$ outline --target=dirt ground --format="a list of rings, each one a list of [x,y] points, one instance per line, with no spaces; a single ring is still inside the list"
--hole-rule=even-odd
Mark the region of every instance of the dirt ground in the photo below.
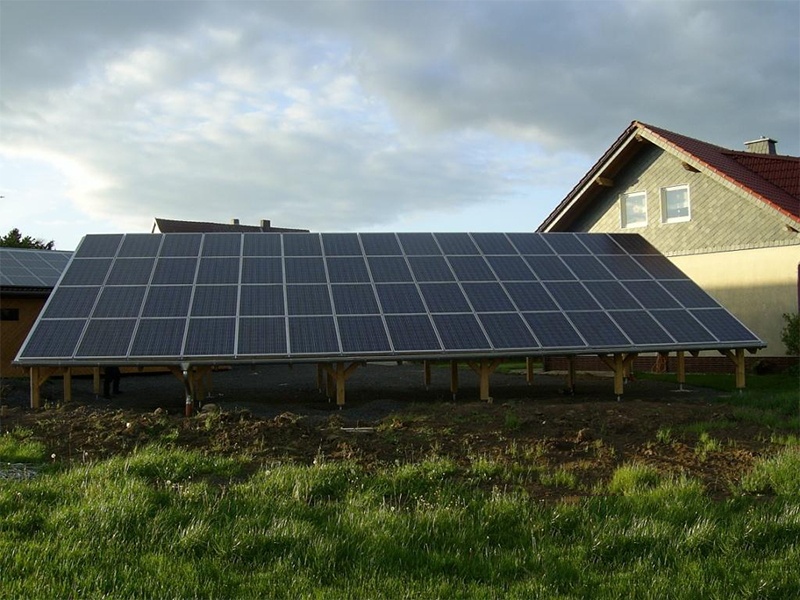
[[[238,367],[213,373],[213,389],[195,416],[185,418],[183,384],[170,374],[137,374],[122,377],[122,394],[108,400],[95,396],[90,378],[73,378],[73,399],[64,404],[61,380],[51,380],[43,386],[44,409],[29,410],[27,380],[5,380],[0,430],[43,442],[53,461],[87,461],[125,453],[152,441],[227,455],[251,456],[254,465],[278,461],[352,460],[368,468],[423,458],[430,455],[447,456],[465,465],[480,456],[554,471],[562,468],[576,476],[579,486],[524,482],[533,496],[544,500],[589,494],[595,483],[608,480],[616,466],[637,460],[671,473],[684,473],[701,480],[713,497],[725,496],[758,455],[768,450],[770,431],[737,421],[733,408],[718,400],[727,393],[688,386],[680,392],[676,383],[641,380],[629,381],[622,399],[615,398],[612,380],[603,374],[579,374],[574,394],[565,393],[563,376],[537,373],[529,386],[523,374],[494,374],[491,379],[492,403],[478,400],[478,378],[466,368],[460,371],[460,387],[456,400],[451,397],[448,368],[433,367],[431,385],[425,389],[421,364],[388,364],[360,367],[347,382],[347,402],[341,410],[318,389],[314,365]],[[701,452],[696,431],[685,426],[705,421],[719,448]]]

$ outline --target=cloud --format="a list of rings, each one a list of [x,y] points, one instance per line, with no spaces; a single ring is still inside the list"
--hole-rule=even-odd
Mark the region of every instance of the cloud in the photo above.
[[[733,148],[762,134],[778,137],[782,152],[798,153],[800,86],[800,5],[783,2],[470,2],[448,3],[364,2],[68,2],[5,2],[0,27],[2,82],[0,157],[12,179],[21,159],[59,171],[66,209],[122,230],[147,230],[153,217],[254,222],[266,217],[278,225],[333,230],[374,228],[409,221],[409,215],[455,215],[530,197],[530,229],[535,227],[633,118]]]

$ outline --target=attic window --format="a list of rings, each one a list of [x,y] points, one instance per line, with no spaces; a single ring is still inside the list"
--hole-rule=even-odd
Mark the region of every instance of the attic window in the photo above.
[[[690,204],[689,187],[685,185],[666,188],[661,189],[661,197],[662,223],[669,223],[690,221]]]
[[[636,193],[623,194],[620,199],[621,209],[621,228],[645,227],[647,224],[647,205],[645,192],[634,192]]]

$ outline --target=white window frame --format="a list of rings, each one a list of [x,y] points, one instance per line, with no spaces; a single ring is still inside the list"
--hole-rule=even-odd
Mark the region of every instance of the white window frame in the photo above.
[[[661,188],[661,220],[662,224],[686,222],[691,220],[691,201],[689,185],[683,184],[685,185],[680,185]],[[686,214],[677,216],[670,217],[668,214],[668,207],[667,196],[670,191],[685,190],[686,198]]]
[[[624,193],[620,197],[620,218],[621,228],[625,229],[646,227],[648,223],[647,206],[647,195],[645,191]],[[641,199],[644,207],[644,212],[641,219],[633,222],[629,222],[627,217],[628,213],[627,209],[628,201],[634,199]]]

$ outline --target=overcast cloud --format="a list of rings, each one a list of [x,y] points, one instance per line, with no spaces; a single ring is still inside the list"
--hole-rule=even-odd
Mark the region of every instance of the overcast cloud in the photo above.
[[[264,217],[278,226],[327,231],[402,230],[534,230],[619,134],[635,119],[734,149],[763,134],[779,139],[779,153],[800,155],[800,3],[795,1],[439,2],[49,2],[2,0],[0,14],[0,234],[16,226],[26,234],[56,241],[56,248],[73,249],[84,233],[150,230],[154,217],[256,224]]]

